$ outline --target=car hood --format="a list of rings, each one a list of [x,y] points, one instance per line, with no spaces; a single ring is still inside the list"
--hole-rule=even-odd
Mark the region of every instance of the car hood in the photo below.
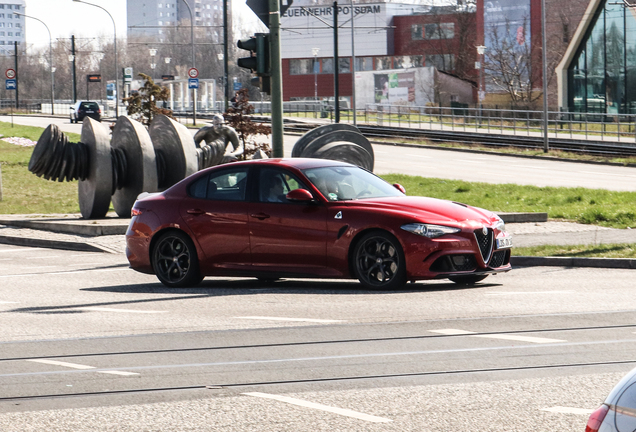
[[[498,220],[498,216],[490,211],[450,201],[426,197],[405,197],[393,197],[347,201],[345,205],[365,209],[371,209],[398,214],[426,223],[450,224],[460,226],[472,226],[479,227],[492,224]]]

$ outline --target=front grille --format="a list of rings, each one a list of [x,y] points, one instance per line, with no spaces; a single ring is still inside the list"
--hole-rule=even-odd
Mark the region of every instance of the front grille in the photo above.
[[[505,264],[506,256],[507,251],[503,250],[501,250],[493,253],[493,255],[489,265],[492,268],[497,268],[502,266]]]
[[[492,252],[493,244],[493,231],[490,229],[488,229],[486,234],[483,234],[482,229],[473,231],[476,238],[480,251],[484,263],[488,263],[490,256]]]

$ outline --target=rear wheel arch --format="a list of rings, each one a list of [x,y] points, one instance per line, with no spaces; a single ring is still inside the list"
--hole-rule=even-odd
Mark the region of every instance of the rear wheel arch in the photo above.
[[[200,255],[197,242],[193,239],[191,235],[183,230],[173,227],[166,227],[157,232],[152,236],[148,250],[149,260],[152,267],[152,257],[158,240],[162,237],[169,232],[178,232],[187,236],[190,240],[194,244],[198,259],[200,260]],[[153,271],[155,270],[153,266]]]

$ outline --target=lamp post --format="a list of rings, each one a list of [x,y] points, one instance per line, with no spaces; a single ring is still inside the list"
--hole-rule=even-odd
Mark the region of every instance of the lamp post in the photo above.
[[[318,87],[317,86],[317,64],[318,66],[317,60],[317,56],[319,52],[320,48],[312,48],[312,52],[314,57],[314,62],[313,66],[314,74],[314,98],[316,102],[318,101],[317,92]]]
[[[117,39],[116,26],[115,21],[112,16],[108,10],[101,6],[96,4],[91,3],[81,0],[72,0],[75,2],[83,3],[89,5],[99,8],[106,12],[108,14],[112,21],[114,29],[114,52],[115,74],[116,93],[115,104],[116,118],[118,118],[118,108],[119,88],[117,58]]]
[[[50,30],[48,26],[41,20],[32,16],[26,15],[22,13],[16,12],[15,15],[33,19],[43,24],[47,30],[49,37],[49,65],[51,72],[51,114],[54,115],[54,79],[53,81],[54,73],[54,69],[52,61],[53,57],[52,50],[52,39]]]
[[[75,103],[77,99],[76,77],[75,59],[76,57],[74,54],[70,54],[69,56],[68,54],[68,60],[73,63],[72,68],[72,78],[73,82],[72,91],[72,95],[73,103]]]
[[[98,52],[95,56],[99,63],[99,70],[100,78],[101,80],[102,70],[102,60],[103,60],[105,56],[103,52]],[[103,84],[102,86],[100,81],[99,85],[100,84],[99,88],[100,88],[99,94],[100,102],[104,105],[103,100]],[[107,107],[104,106],[105,111]],[[87,85],[88,87],[88,82]]]
[[[482,109],[482,102],[484,98],[485,94],[485,90],[483,90],[483,63],[486,46],[480,45],[476,47],[480,59],[478,63],[479,65],[479,85],[478,98],[480,110],[480,121],[481,123]]]
[[[190,16],[191,20],[190,24],[191,30],[191,39],[192,61],[191,59],[192,64],[192,68],[196,68],[195,61],[195,56],[194,33],[194,17],[190,6],[187,1],[188,0],[183,0],[188,9]],[[193,112],[193,125],[197,124],[196,123],[196,89],[192,88]]]

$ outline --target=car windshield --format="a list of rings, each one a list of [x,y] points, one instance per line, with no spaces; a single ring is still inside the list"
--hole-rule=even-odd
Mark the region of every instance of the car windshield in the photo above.
[[[367,171],[358,167],[352,167],[335,166],[316,168],[302,170],[305,175],[329,201],[335,201],[374,198],[403,196],[403,194],[394,187],[378,177]]]

